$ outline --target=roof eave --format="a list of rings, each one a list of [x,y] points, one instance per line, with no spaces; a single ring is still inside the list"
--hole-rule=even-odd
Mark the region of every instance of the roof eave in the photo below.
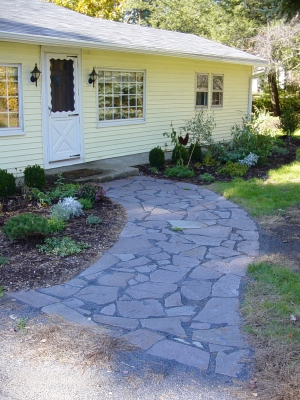
[[[210,61],[229,63],[258,66],[268,66],[268,61],[257,58],[257,60],[232,57],[222,57],[215,55],[203,55],[179,52],[169,50],[169,51],[161,49],[151,49],[144,47],[126,46],[122,46],[111,43],[102,43],[68,39],[44,36],[40,35],[18,34],[4,31],[0,31],[0,41],[9,41],[27,43],[39,45],[54,45],[69,46],[92,49],[117,51],[155,55],[170,56],[181,58],[200,59]]]

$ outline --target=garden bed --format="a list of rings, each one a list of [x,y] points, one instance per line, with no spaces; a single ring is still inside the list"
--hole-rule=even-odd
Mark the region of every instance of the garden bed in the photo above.
[[[8,261],[5,265],[0,265],[0,285],[7,291],[14,291],[22,289],[28,289],[59,284],[67,281],[85,269],[100,257],[104,251],[111,247],[116,241],[126,222],[126,213],[123,207],[104,197],[103,201],[95,203],[93,209],[84,211],[84,216],[69,219],[63,232],[54,234],[55,237],[67,236],[74,240],[86,243],[89,247],[84,252],[66,257],[52,256],[39,252],[36,245],[43,243],[43,237],[31,237],[27,240],[19,240],[11,241],[0,231],[0,255]],[[8,219],[21,213],[32,213],[47,217],[49,216],[49,208],[40,206],[36,201],[26,200],[21,195],[12,197],[4,204],[2,213],[0,213],[0,229]],[[98,225],[87,225],[86,218],[91,214],[100,218],[102,222]]]
[[[285,165],[295,161],[297,147],[300,147],[300,140],[294,137],[282,136],[281,138],[287,151],[287,154],[275,154],[268,158],[266,165],[257,165],[250,168],[242,178],[247,180],[254,178],[265,179],[269,170],[272,169],[276,169],[283,165]],[[215,178],[215,181],[227,182],[232,180],[233,178],[229,176],[218,173],[219,166],[217,165],[211,166],[201,165],[191,162],[190,167],[194,172],[194,176],[191,178],[186,177],[182,178],[176,177],[168,177],[168,179],[193,183],[199,185],[208,184],[208,182],[204,182],[199,179],[199,175],[207,173],[211,175]],[[164,168],[159,168],[157,172],[148,164],[137,166],[143,175],[166,179],[165,170],[169,167],[175,166],[174,165],[171,160],[167,161]]]

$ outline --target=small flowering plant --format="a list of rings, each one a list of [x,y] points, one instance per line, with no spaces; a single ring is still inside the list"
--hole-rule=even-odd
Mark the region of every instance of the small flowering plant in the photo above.
[[[80,187],[78,190],[77,195],[80,198],[86,199],[90,199],[93,203],[96,202],[102,201],[106,193],[102,186],[95,182],[88,182]]]

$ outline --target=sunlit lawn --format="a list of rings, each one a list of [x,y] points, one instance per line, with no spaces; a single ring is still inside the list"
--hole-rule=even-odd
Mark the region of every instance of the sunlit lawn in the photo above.
[[[253,216],[258,217],[265,215],[269,215],[281,213],[287,208],[295,205],[300,202],[300,162],[296,162],[282,167],[276,170],[269,170],[268,177],[265,181],[260,179],[252,179],[247,181],[237,178],[230,182],[226,183],[217,182],[210,186],[210,188],[243,207]]]

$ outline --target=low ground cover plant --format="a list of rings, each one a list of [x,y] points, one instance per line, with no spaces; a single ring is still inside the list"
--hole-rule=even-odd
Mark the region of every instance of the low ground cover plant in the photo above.
[[[218,171],[219,174],[230,175],[228,176],[235,177],[241,177],[245,175],[248,169],[248,166],[240,163],[239,162],[235,163],[235,162],[228,161],[224,166],[219,168]]]
[[[165,175],[168,177],[172,176],[177,177],[193,177],[194,175],[194,171],[190,169],[189,168],[188,166],[176,165],[175,167],[167,168],[165,172]]]
[[[54,237],[46,238],[43,245],[36,245],[40,252],[43,252],[49,255],[52,255],[64,257],[82,252],[89,247],[85,243],[81,242],[77,242],[73,240],[67,236],[60,238]]]
[[[200,181],[210,183],[215,181],[215,177],[212,175],[208,173],[204,173],[199,175],[199,179]]]
[[[98,217],[94,215],[93,216],[92,214],[87,217],[86,221],[88,225],[98,225],[102,223],[102,220]]]

